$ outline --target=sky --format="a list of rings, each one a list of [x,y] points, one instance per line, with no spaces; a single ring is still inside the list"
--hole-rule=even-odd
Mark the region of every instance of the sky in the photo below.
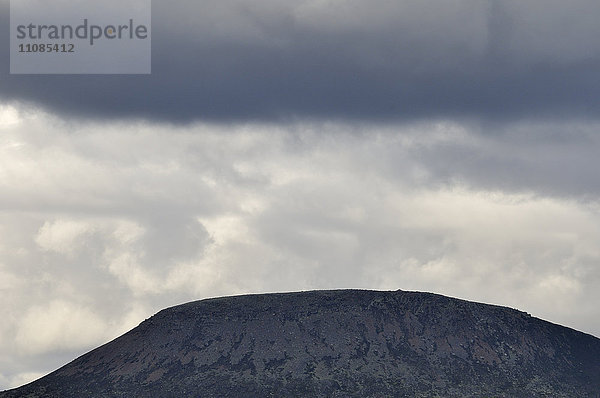
[[[198,299],[234,294],[346,288],[421,290],[514,308],[600,337],[600,108],[600,3],[595,1],[373,0],[175,0],[152,3],[152,75],[9,75],[8,40],[0,41],[0,310],[0,389],[15,387],[39,377],[132,328],[162,308]],[[0,33],[9,37],[8,1],[0,0]]]

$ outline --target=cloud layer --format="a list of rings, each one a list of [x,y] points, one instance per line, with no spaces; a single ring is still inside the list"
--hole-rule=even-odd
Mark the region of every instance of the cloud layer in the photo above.
[[[72,76],[10,75],[7,56],[0,63],[0,389],[25,383],[67,362],[86,350],[119,335],[159,309],[190,300],[229,294],[327,288],[414,289],[516,307],[538,316],[600,336],[599,292],[600,276],[600,159],[600,101],[600,2],[589,0],[476,1],[301,0],[297,1],[181,0],[153,3],[153,75]],[[0,0],[0,31],[9,34],[8,0]],[[7,54],[8,40],[3,40],[0,49]]]
[[[168,125],[79,122],[5,106],[1,109],[0,170],[0,288],[4,300],[0,306],[0,362],[2,387],[12,386],[51,370],[87,350],[122,333],[161,308],[194,299],[239,293],[331,288],[416,289],[516,307],[538,316],[600,335],[597,286],[600,281],[600,205],[597,199],[598,180],[590,170],[598,169],[596,125],[571,123],[551,126],[553,139],[538,139],[550,126],[521,122],[481,134],[483,126],[446,120],[386,125],[308,122],[285,124],[235,124],[227,126],[200,123],[178,128]],[[544,170],[554,175],[543,179]]]
[[[579,117],[596,118],[598,111],[600,51],[598,18],[600,5],[593,0],[559,1],[486,1],[454,0],[445,2],[414,0],[395,2],[386,0],[286,1],[258,0],[251,3],[237,0],[178,0],[174,2],[154,2],[152,37],[153,64],[151,76],[8,76],[8,57],[2,63],[0,94],[4,99],[29,102],[70,116],[144,118],[183,122],[194,120],[279,120],[299,117],[374,120],[406,120],[434,118],[482,118],[494,120],[553,117]],[[3,0],[0,24],[3,31],[8,31],[8,2]]]

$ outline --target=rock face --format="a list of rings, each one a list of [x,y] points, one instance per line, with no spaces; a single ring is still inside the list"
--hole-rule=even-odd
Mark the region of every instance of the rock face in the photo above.
[[[474,303],[427,293],[341,290],[231,297],[197,301],[163,310],[124,335],[88,353],[49,375],[21,388],[1,393],[2,397],[296,397],[600,397],[600,339],[532,317],[525,313],[502,307]]]

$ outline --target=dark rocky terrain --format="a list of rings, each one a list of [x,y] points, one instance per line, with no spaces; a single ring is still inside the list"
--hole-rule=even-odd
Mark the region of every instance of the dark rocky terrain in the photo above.
[[[343,290],[229,297],[193,302],[163,310],[124,335],[88,353],[49,375],[21,388],[1,393],[2,397],[360,397],[600,397],[600,339],[538,319],[513,309],[469,302],[428,293]]]

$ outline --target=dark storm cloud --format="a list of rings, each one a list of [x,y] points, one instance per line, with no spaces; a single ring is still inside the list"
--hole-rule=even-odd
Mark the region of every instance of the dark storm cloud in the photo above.
[[[600,3],[592,1],[505,1],[501,2],[469,1],[327,1],[203,1],[178,0],[153,3],[153,63],[151,76],[30,76],[8,75],[8,58],[3,56],[0,95],[3,100],[29,102],[66,114],[100,117],[136,117],[183,121],[195,119],[231,120],[236,119],[276,119],[288,117],[360,118],[374,120],[475,116],[499,118],[594,115],[598,110],[600,51],[599,32]],[[8,8],[6,0],[2,4],[2,31],[8,34]]]
[[[562,197],[577,198],[581,200],[595,200],[600,194],[600,177],[597,172],[598,152],[600,145],[597,132],[599,127],[597,123],[579,123],[571,122],[563,123],[554,122],[505,124],[502,128],[487,125],[472,128],[469,139],[455,139],[441,145],[413,151],[412,156],[426,167],[431,177],[430,183],[447,185],[464,184],[482,189],[495,190],[506,192],[531,192],[552,197]]]

